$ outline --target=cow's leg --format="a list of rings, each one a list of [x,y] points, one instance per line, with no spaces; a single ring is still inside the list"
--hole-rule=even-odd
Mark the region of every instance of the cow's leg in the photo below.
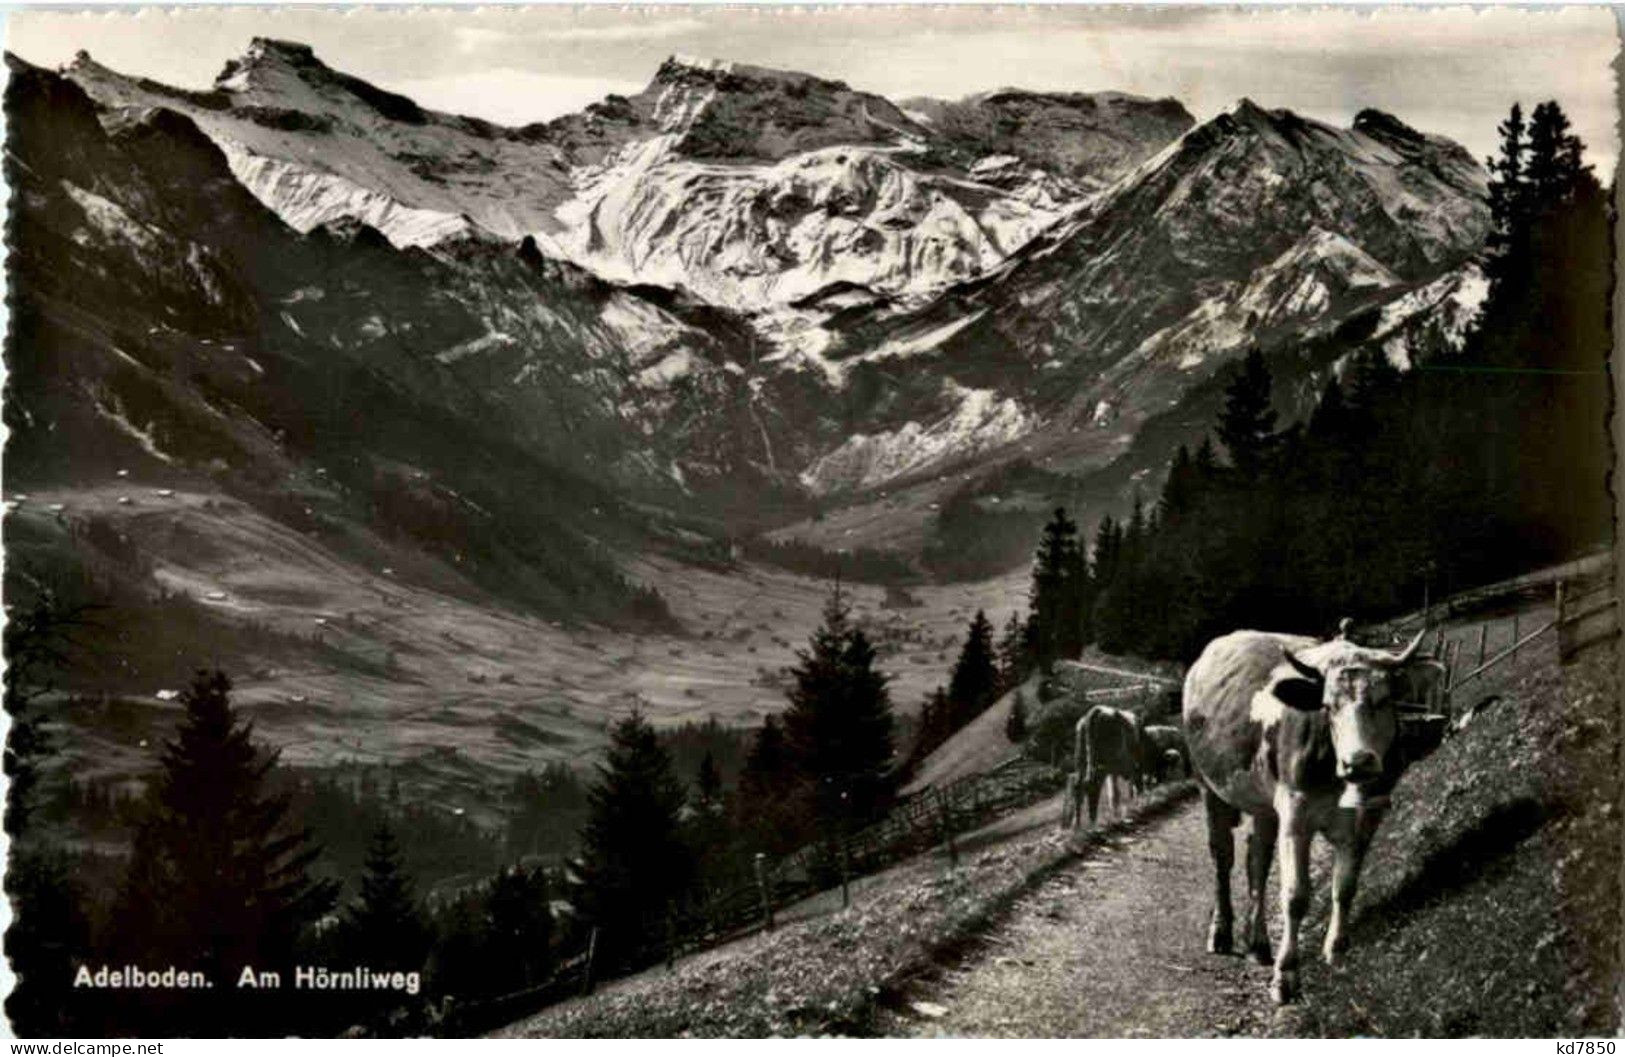
[[[1293,1001],[1298,993],[1299,931],[1310,902],[1309,855],[1313,833],[1300,795],[1281,788],[1276,795],[1278,822],[1278,844],[1282,870],[1281,901],[1283,912],[1283,924],[1280,950],[1277,956],[1271,993],[1276,1002],[1282,1004]]]
[[[1356,891],[1359,874],[1368,848],[1384,813],[1382,809],[1361,809],[1355,812],[1355,819],[1350,827],[1338,827],[1333,882],[1333,906],[1323,950],[1324,958],[1328,965],[1336,964],[1348,946],[1347,927],[1350,910]]]
[[[1211,953],[1226,954],[1233,949],[1233,909],[1230,884],[1234,855],[1233,829],[1241,819],[1238,811],[1204,786],[1203,798],[1207,821],[1209,846],[1215,872],[1215,905],[1210,926],[1208,949]]]
[[[1085,780],[1085,784],[1088,803],[1089,817],[1092,826],[1097,821],[1101,790],[1102,778],[1098,775],[1090,775]]]
[[[1247,871],[1249,887],[1249,922],[1248,951],[1259,965],[1269,965],[1273,959],[1267,925],[1267,907],[1266,890],[1268,878],[1276,852],[1279,825],[1276,815],[1261,813],[1254,815],[1248,839]]]

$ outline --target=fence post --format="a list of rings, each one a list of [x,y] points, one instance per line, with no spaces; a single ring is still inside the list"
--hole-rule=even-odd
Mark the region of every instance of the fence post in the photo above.
[[[766,855],[762,852],[757,852],[754,859],[756,879],[763,909],[764,927],[770,931],[775,928],[774,911],[766,877]]]
[[[666,968],[668,972],[673,971],[676,955],[677,935],[673,907],[668,903],[666,918]]]
[[[1484,663],[1486,655],[1487,635],[1489,623],[1480,624],[1476,667],[1482,667]]]
[[[958,864],[957,848],[954,838],[953,824],[950,810],[947,799],[939,790],[938,799],[950,860],[950,869],[956,869]]]
[[[1565,582],[1560,578],[1556,583],[1555,596],[1555,629],[1557,644],[1558,656],[1560,660],[1568,654],[1567,644],[1568,633],[1565,628],[1564,620],[1565,616]]]
[[[850,907],[849,877],[850,875],[849,844],[847,837],[843,834],[840,840],[840,867],[842,902],[843,910]]]
[[[592,991],[593,977],[592,978],[597,943],[600,929],[595,925],[590,932],[589,945],[585,964],[582,991],[583,996],[590,995]]]

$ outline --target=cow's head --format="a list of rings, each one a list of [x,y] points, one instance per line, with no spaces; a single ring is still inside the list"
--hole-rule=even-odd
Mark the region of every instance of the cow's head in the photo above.
[[[1406,648],[1396,653],[1340,643],[1338,649],[1317,652],[1320,656],[1314,665],[1286,650],[1286,659],[1298,675],[1280,681],[1274,688],[1275,694],[1287,706],[1302,711],[1326,710],[1338,776],[1355,787],[1373,781],[1382,775],[1384,760],[1395,739],[1398,723],[1394,705],[1400,699],[1402,675],[1413,660],[1427,631],[1423,630]]]

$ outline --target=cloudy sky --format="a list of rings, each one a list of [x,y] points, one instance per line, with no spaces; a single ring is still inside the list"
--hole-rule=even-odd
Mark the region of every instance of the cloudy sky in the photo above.
[[[1603,173],[1611,170],[1617,151],[1614,122],[1615,17],[1607,9],[1350,9],[1096,8],[1074,6],[1035,8],[537,8],[338,11],[294,8],[228,8],[76,13],[28,10],[9,14],[5,47],[36,63],[59,65],[81,47],[112,68],[201,88],[257,34],[309,42],[324,61],[431,106],[513,124],[552,117],[611,93],[641,89],[662,59],[674,52],[807,71],[897,98],[915,95],[954,97],[1006,85],[1049,90],[1116,90],[1179,99],[1201,120],[1244,97],[1344,125],[1367,105],[1390,111],[1419,128],[1452,136],[1482,156],[1494,148],[1495,126],[1513,101],[1560,100]]]

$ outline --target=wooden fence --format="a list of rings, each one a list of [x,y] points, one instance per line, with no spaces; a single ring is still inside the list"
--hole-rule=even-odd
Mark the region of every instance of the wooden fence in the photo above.
[[[748,874],[669,915],[664,935],[654,937],[631,955],[622,954],[616,973],[631,968],[653,966],[776,926],[779,910],[810,896],[840,887],[844,906],[850,904],[850,882],[940,846],[950,867],[958,866],[957,837],[1003,815],[1049,797],[1064,787],[1064,773],[1050,766],[1016,758],[988,771],[918,792],[898,802],[882,820],[845,836],[836,834],[773,861],[759,854]],[[535,1013],[559,1001],[590,992],[602,970],[594,964],[595,937],[561,965],[544,984],[505,995],[454,1006],[444,1014],[442,1030],[449,1034],[477,1034]]]
[[[1455,701],[1478,681],[1527,650],[1554,637],[1559,662],[1566,661],[1587,650],[1614,642],[1620,634],[1619,607],[1611,555],[1595,555],[1562,566],[1484,587],[1452,598],[1427,613],[1421,611],[1366,630],[1366,635],[1400,637],[1423,622],[1437,630],[1425,648],[1445,669],[1440,698],[1430,703],[1453,715]],[[1474,620],[1450,619],[1499,606],[1501,610]]]

